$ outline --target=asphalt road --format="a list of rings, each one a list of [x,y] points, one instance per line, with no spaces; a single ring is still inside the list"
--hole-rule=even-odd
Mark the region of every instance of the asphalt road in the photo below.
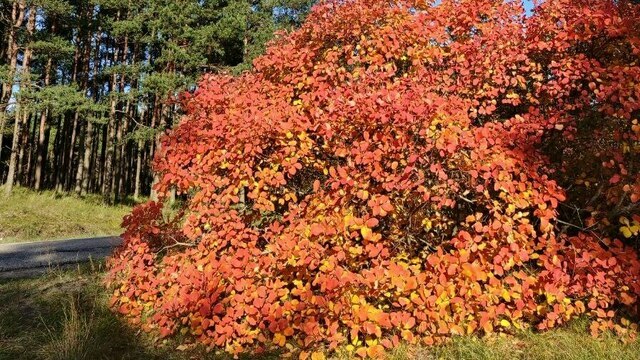
[[[100,238],[90,238],[55,241],[34,242],[28,243],[0,244],[0,278],[12,278],[36,275],[43,273],[52,268],[62,267],[94,260],[102,260],[112,253],[113,249],[121,244],[122,240],[118,237],[102,237]]]

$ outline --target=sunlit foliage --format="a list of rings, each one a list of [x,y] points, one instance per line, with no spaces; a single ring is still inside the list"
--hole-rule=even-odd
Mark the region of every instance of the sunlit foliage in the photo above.
[[[111,261],[110,285],[115,289],[112,305],[134,323],[163,337],[174,335],[232,353],[280,348],[304,358],[322,358],[321,351],[346,351],[364,357],[376,357],[400,342],[434,344],[456,335],[508,332],[530,327],[550,329],[579,316],[591,317],[593,336],[610,329],[625,337],[635,335],[640,287],[640,265],[636,250],[640,225],[640,127],[638,123],[640,91],[640,8],[626,1],[557,0],[544,3],[528,18],[520,2],[445,0],[436,5],[407,1],[352,0],[323,2],[316,6],[301,29],[277,39],[249,72],[239,77],[207,76],[186,103],[188,114],[165,139],[155,167],[162,175],[157,191],[167,197],[172,188],[186,198],[182,211],[172,222],[163,220],[161,203],[138,207],[126,221],[125,245]]]

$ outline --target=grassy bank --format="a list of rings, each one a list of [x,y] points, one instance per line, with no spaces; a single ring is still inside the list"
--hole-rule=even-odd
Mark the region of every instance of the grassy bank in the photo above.
[[[157,346],[146,336],[123,324],[119,318],[107,309],[108,296],[101,285],[102,269],[100,265],[86,265],[78,269],[54,272],[38,279],[14,280],[0,280],[0,359],[55,359],[210,359],[229,358],[204,353],[200,351],[182,352],[175,350],[175,345]],[[406,347],[398,348],[388,357],[393,360],[430,359],[565,359],[573,360],[604,359],[618,360],[637,359],[640,352],[640,342],[624,344],[613,336],[595,340],[587,335],[586,322],[579,321],[566,328],[543,333],[523,332],[511,337],[499,337],[490,339],[460,338],[445,346],[427,349]],[[259,357],[247,356],[246,359],[276,359],[277,355]]]
[[[121,233],[120,226],[123,216],[129,212],[131,207],[126,205],[108,206],[103,203],[100,197],[89,197],[81,198],[69,195],[62,195],[47,191],[39,193],[21,188],[16,188],[10,197],[6,197],[0,187],[0,242],[14,242],[94,236],[117,235]]]

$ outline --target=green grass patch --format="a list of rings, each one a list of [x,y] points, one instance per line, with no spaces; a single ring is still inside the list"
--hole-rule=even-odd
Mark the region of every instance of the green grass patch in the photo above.
[[[0,188],[0,243],[46,240],[53,240],[67,238],[95,236],[109,236],[118,235],[122,232],[120,226],[122,219],[131,209],[131,204],[110,206],[104,204],[100,196],[79,197],[67,194],[60,194],[50,191],[36,192],[22,188],[15,188],[11,196],[6,197]]]
[[[545,332],[523,331],[510,336],[497,336],[482,339],[474,337],[461,337],[453,339],[449,344],[430,348],[419,348],[401,347],[395,350],[390,356],[391,360],[435,359],[468,360],[500,360],[509,359],[542,360],[637,360],[640,355],[640,341],[624,344],[619,337],[609,334],[595,339],[588,334],[588,321],[584,319],[572,322],[566,327]]]
[[[102,264],[86,264],[71,270],[56,270],[40,278],[16,280],[0,280],[0,360],[58,359],[63,360],[102,359],[176,359],[231,359],[225,355],[207,354],[201,349],[178,352],[176,343],[169,342],[161,343],[154,342],[149,336],[129,326],[108,309],[108,294],[102,285]],[[589,359],[636,360],[640,351],[640,341],[625,344],[613,335],[594,340],[587,334],[587,321],[576,321],[567,327],[543,333],[525,331],[509,336],[486,338],[461,337],[444,346],[425,348],[404,346],[396,349],[387,357],[392,360],[443,359],[554,359],[585,360]],[[277,359],[277,355],[260,356],[246,355],[244,359],[268,360]],[[341,356],[337,359],[349,359],[349,356]]]

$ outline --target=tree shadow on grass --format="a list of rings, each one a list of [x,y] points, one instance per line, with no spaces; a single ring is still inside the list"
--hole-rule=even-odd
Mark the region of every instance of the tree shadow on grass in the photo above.
[[[170,344],[156,344],[145,334],[132,329],[107,307],[108,295],[102,284],[102,272],[98,269],[91,269],[87,267],[70,270],[57,270],[38,278],[15,280],[0,280],[0,360],[14,360],[52,359],[68,360],[92,359],[224,359],[229,357],[206,353],[200,349],[187,352],[179,352]],[[262,359],[277,359],[276,355],[258,357]],[[257,359],[254,355],[245,358]]]
[[[50,273],[38,278],[18,280],[4,280],[0,282],[0,359],[154,359],[158,357],[148,351],[140,339],[107,308],[104,294],[100,289],[100,276],[98,272],[72,270]]]

